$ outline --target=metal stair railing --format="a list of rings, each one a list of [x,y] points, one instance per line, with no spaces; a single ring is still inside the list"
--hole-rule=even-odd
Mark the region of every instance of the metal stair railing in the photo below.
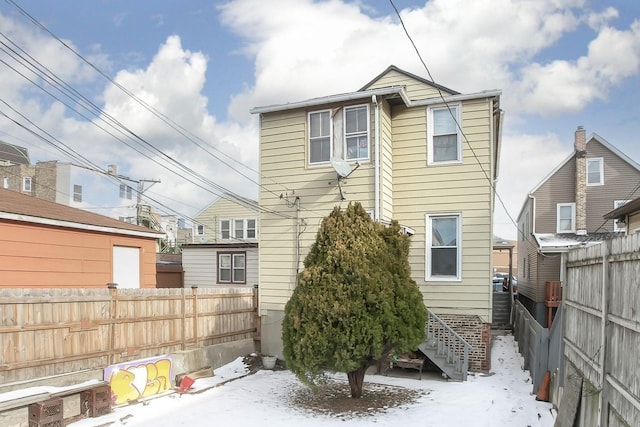
[[[466,381],[469,364],[469,356],[473,348],[472,346],[429,309],[427,309],[429,317],[425,329],[426,337],[428,342],[436,347],[436,354],[445,358],[446,362],[457,366],[463,376],[462,380]]]

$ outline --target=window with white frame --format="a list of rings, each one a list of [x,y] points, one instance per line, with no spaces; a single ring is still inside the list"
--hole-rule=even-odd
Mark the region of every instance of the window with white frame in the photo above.
[[[427,246],[426,255],[426,280],[461,280],[461,214],[438,214],[438,215],[426,215],[426,228],[427,232],[426,241]]]
[[[27,192],[31,192],[32,190],[32,177],[23,177],[23,191]]]
[[[76,202],[82,202],[82,186],[80,185],[75,185],[74,183],[73,188],[73,201]]]
[[[219,240],[240,240],[257,239],[257,222],[255,218],[229,218],[219,220]]]
[[[222,284],[228,283],[237,284],[246,284],[246,254],[243,252],[237,252],[225,253],[219,252],[217,257],[218,267],[217,283]]]
[[[257,223],[255,219],[247,219],[246,222],[246,238],[249,239],[256,239],[257,237]]]
[[[603,158],[591,158],[586,160],[586,164],[587,172],[586,170],[587,180],[587,186],[603,185],[604,183]]]
[[[126,199],[131,200],[132,198],[132,188],[129,186],[125,184],[120,184],[119,191],[119,197],[123,199]]]
[[[203,224],[198,224],[196,227],[196,235],[201,236],[203,236],[205,233],[204,228],[205,228]]]
[[[365,104],[345,107],[337,110],[325,110],[308,113],[309,144],[308,149],[309,157],[308,161],[310,165],[328,163],[332,157],[348,161],[367,160],[370,156],[370,120],[369,105]]]
[[[345,135],[346,151],[346,160],[357,160],[369,158],[369,114],[367,105],[352,107],[345,107],[344,112]]]
[[[557,233],[575,233],[575,203],[558,203],[557,206]]]
[[[437,164],[462,163],[462,136],[460,130],[462,126],[461,117],[461,108],[460,104],[450,104],[447,106],[435,106],[427,108],[427,128],[428,164]]]
[[[8,189],[9,187],[9,180],[6,176],[3,180],[3,187],[4,189]]]
[[[617,220],[615,218],[614,221],[614,226],[613,228],[614,232],[625,232],[626,230],[626,225],[623,223],[619,224]],[[614,203],[614,209],[616,209],[629,202],[629,200],[615,200]]]
[[[309,113],[308,119],[309,125],[309,164],[329,162],[331,155],[332,157],[331,136],[331,114],[330,110]]]

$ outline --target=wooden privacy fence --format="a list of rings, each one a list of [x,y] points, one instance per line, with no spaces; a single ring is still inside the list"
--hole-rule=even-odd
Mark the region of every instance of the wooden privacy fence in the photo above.
[[[259,332],[257,309],[257,288],[124,289],[120,290],[114,287],[109,289],[0,289],[0,384],[104,367],[112,364],[220,343],[255,338]]]
[[[572,372],[567,371],[567,379],[559,413],[560,425],[572,425],[574,418],[580,419],[582,425],[621,426],[640,426],[640,234],[619,238],[594,246],[570,252],[567,259],[567,277],[564,293],[565,315],[565,343],[564,356]]]

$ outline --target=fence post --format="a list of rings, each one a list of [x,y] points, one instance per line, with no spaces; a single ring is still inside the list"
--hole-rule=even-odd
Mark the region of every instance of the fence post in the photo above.
[[[258,285],[256,284],[253,289],[253,299],[254,319],[254,323],[256,330],[254,339],[261,339],[261,322],[259,310],[259,296]]]
[[[193,286],[191,287],[193,298],[193,325],[194,337],[196,348],[199,344],[198,325],[198,297],[197,292],[198,286]]]
[[[612,244],[611,240],[607,240],[606,242],[601,244],[602,258],[602,275],[601,292],[602,296],[601,309],[601,336],[599,362],[600,385],[599,383],[600,392],[598,398],[598,427],[608,426],[608,403],[605,397],[606,369],[607,336],[608,306],[609,303],[608,292],[611,279],[608,256],[611,252]]]
[[[182,317],[181,324],[182,328],[181,339],[181,349],[184,350],[186,349],[186,316],[187,318],[186,309],[186,290],[183,286],[181,294],[182,295],[181,304],[181,309]]]
[[[110,294],[111,298],[110,309],[110,322],[109,327],[110,333],[109,360],[109,364],[112,365],[114,364],[115,348],[115,337],[116,333],[115,328],[116,328],[115,321],[117,314],[117,307],[118,297],[117,288],[118,284],[112,282],[107,284]]]

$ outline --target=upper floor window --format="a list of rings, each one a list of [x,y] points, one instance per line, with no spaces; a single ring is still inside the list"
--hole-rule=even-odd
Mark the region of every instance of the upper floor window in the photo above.
[[[364,105],[355,107],[348,107],[344,109],[345,136],[346,146],[346,160],[369,159],[369,127],[368,106]]]
[[[350,161],[369,159],[370,153],[370,121],[368,105],[347,106],[339,110],[326,110],[308,113],[309,129],[309,164],[328,163],[332,157]]]
[[[257,222],[255,218],[237,218],[235,219],[221,219],[219,222],[219,239],[224,240],[237,239],[235,240],[256,239],[257,237]]]
[[[331,145],[331,129],[330,110],[325,111],[309,113],[309,163],[319,163],[328,162],[332,154]]]
[[[426,256],[426,280],[459,280],[461,276],[461,214],[448,214],[446,215],[427,215],[426,220],[426,228],[427,232],[426,241],[427,245]]]
[[[614,232],[625,232],[626,230],[626,225],[623,223],[618,223],[618,221],[614,219],[614,226],[613,228]],[[625,204],[629,202],[629,200],[615,200],[614,203],[614,209],[616,209]]]
[[[73,201],[76,202],[82,202],[82,186],[80,185],[74,185],[73,188]]]
[[[575,233],[575,203],[558,203],[557,206],[557,233]]]
[[[461,120],[461,108],[459,103],[447,106],[429,107],[427,110],[427,128],[428,164],[437,164],[458,163],[462,162],[462,136],[460,130],[462,125]]]
[[[6,176],[3,180],[3,187],[4,189],[8,189],[9,187],[9,180]]]
[[[23,191],[27,192],[31,192],[32,190],[32,178],[30,177],[23,177]]]
[[[132,189],[131,187],[126,185],[127,184],[120,184],[119,195],[120,198],[125,199],[131,200],[132,198]]]
[[[586,170],[587,178],[587,185],[604,185],[603,158],[592,158],[586,160],[586,164],[587,172]]]
[[[197,235],[201,236],[205,234],[204,227],[204,225],[200,224],[199,223],[196,227],[196,235]]]

